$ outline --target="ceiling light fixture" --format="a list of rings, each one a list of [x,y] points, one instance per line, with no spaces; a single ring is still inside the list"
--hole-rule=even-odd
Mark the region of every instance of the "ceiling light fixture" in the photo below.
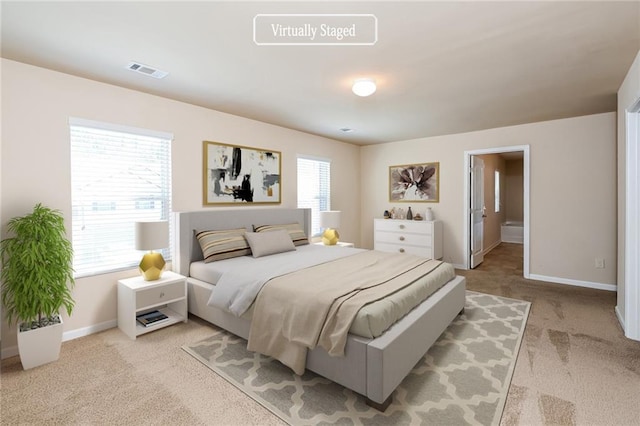
[[[355,80],[353,84],[352,89],[353,93],[359,96],[364,97],[369,96],[376,91],[376,84],[374,79],[368,78],[361,78]]]

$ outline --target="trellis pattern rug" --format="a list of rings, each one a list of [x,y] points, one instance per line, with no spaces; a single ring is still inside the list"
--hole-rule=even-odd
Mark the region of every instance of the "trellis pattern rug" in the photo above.
[[[352,425],[399,424],[479,424],[483,425],[498,424],[503,410],[530,308],[529,302],[467,291],[464,314],[457,317],[395,391],[391,405],[382,413],[366,405],[364,397],[311,372],[298,377],[289,369],[271,358],[246,350],[246,341],[224,331],[217,332],[208,338],[182,348],[187,352],[288,423],[294,425],[345,424]]]

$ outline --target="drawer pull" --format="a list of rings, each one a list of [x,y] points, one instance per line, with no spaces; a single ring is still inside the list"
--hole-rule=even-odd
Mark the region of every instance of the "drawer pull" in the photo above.
[[[399,239],[400,241],[404,241],[405,239],[405,237],[404,236],[400,236]]]
[[[405,227],[405,225],[404,224],[400,224],[399,227],[400,229],[404,229]]]
[[[162,291],[159,296],[161,298],[163,298],[165,295],[164,291],[163,293]]]
[[[404,248],[400,248],[399,251],[400,253],[404,253],[405,251],[405,249]]]

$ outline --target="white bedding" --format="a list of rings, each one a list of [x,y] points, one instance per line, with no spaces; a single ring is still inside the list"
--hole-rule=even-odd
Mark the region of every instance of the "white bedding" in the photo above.
[[[427,276],[420,279],[413,284],[383,299],[365,306],[359,311],[350,329],[350,333],[367,338],[374,338],[380,336],[393,324],[409,312],[423,300],[455,276],[455,271],[452,265],[444,263]],[[294,263],[291,261],[292,253],[303,253],[310,252],[315,254],[322,253],[330,253],[334,258],[354,254],[363,250],[339,247],[326,247],[310,245],[298,247],[296,252],[274,255],[263,258],[254,258],[250,256],[246,256],[208,263],[201,261],[190,264],[190,276],[204,282],[214,284],[209,300],[217,300],[219,296],[219,289],[217,284],[222,276],[229,272],[238,270],[243,271],[242,275],[254,276],[255,270],[271,263],[293,268]],[[253,313],[252,306],[244,311],[242,317],[250,320]],[[280,257],[284,257],[283,261],[276,260]]]
[[[209,300],[208,305],[224,309],[238,316],[243,315],[250,307],[263,285],[272,278],[340,258],[350,256],[366,250],[361,249],[342,247],[324,247],[316,245],[306,245],[297,247],[295,251],[286,252],[274,255],[256,258],[245,256],[226,260],[215,266],[220,275],[216,283],[216,287]]]

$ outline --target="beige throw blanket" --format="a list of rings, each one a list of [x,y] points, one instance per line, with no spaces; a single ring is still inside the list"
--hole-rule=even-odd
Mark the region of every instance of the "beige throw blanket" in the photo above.
[[[256,299],[247,349],[276,358],[300,375],[304,373],[307,350],[320,346],[333,356],[343,355],[349,329],[358,311],[365,305],[380,299],[408,285],[438,267],[442,262],[405,254],[394,254],[372,251],[367,251],[298,271],[272,279],[264,286]]]

